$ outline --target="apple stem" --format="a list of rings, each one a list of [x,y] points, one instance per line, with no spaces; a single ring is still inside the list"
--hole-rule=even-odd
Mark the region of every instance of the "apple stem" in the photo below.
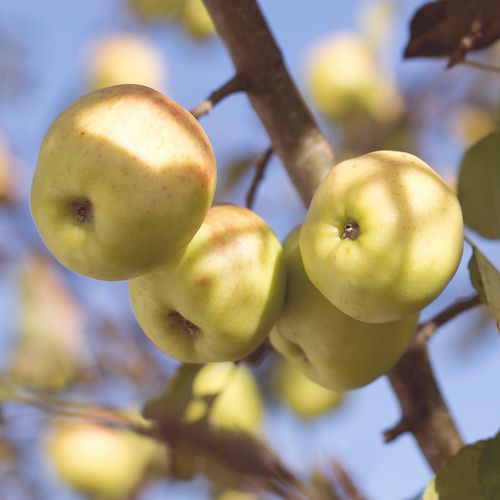
[[[75,217],[78,222],[86,224],[92,222],[93,217],[92,206],[91,202],[86,199],[81,199],[76,201],[71,204],[75,212]]]
[[[341,238],[343,239],[347,239],[348,238],[352,240],[356,240],[359,235],[360,231],[359,225],[355,222],[351,221],[345,225],[343,229]]]

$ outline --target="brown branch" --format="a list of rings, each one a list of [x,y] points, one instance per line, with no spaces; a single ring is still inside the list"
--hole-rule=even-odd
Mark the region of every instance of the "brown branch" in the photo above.
[[[272,156],[273,152],[272,147],[269,147],[258,159],[255,166],[255,174],[246,196],[246,207],[250,209],[253,207],[254,202],[257,189],[264,176],[265,170]]]
[[[274,150],[285,166],[291,179],[307,207],[315,190],[323,177],[333,166],[333,152],[305,105],[287,71],[280,52],[255,0],[204,0],[221,38],[230,54],[237,72],[248,80],[247,93],[251,103],[267,131]],[[462,441],[443,399],[433,373],[427,351],[426,334],[418,335],[400,362],[387,374],[400,402],[404,424],[396,426],[399,432],[405,426],[412,432],[431,467],[436,470],[448,460],[462,445]]]
[[[481,304],[480,298],[476,293],[474,295],[456,302],[448,307],[426,322],[419,325],[416,335],[424,341],[426,341],[430,339],[438,327],[453,319],[455,317],[461,313]]]
[[[306,206],[309,205],[312,195],[322,178],[333,166],[333,151],[321,132],[287,71],[280,51],[255,0],[203,0],[215,24],[218,33],[230,54],[238,74],[243,76],[248,83],[247,93],[251,103],[269,135],[274,151],[282,161]]]
[[[228,96],[245,90],[246,87],[244,78],[237,74],[223,85],[214,91],[190,112],[198,119],[207,114],[221,101]]]

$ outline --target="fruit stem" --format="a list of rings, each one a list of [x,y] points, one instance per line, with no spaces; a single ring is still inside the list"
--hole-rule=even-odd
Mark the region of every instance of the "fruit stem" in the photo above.
[[[196,325],[188,320],[178,312],[176,311],[169,313],[168,317],[178,325],[192,337],[193,337],[201,330]]]
[[[356,240],[359,235],[360,231],[359,225],[354,221],[352,221],[347,223],[344,227],[342,232],[341,239],[346,239],[348,238],[352,240]]]

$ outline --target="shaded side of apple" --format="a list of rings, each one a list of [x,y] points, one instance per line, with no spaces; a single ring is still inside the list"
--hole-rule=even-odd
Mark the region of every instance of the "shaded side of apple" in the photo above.
[[[330,303],[313,285],[306,274],[303,266],[299,242],[299,227],[289,235],[284,244],[284,249],[288,275],[286,297],[281,315],[270,335],[273,346],[282,354],[302,370],[310,378],[325,387],[337,391],[343,391],[364,386],[388,371],[401,357],[412,340],[418,319],[418,314],[414,314],[402,320],[386,324],[372,324],[358,321],[345,314]]]

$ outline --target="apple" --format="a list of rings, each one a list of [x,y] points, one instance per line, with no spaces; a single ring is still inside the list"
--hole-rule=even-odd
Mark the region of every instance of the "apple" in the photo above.
[[[139,483],[149,465],[161,447],[151,439],[138,435],[126,430],[109,428],[86,422],[76,421],[55,424],[45,443],[47,453],[59,477],[75,489],[86,493],[95,498],[126,498]]]
[[[157,347],[174,358],[187,363],[200,363],[237,360],[249,354],[264,340],[278,317],[284,296],[286,273],[281,244],[267,224],[256,214],[250,210],[234,205],[220,205],[210,209],[203,225],[186,247],[153,271],[129,281],[129,295],[136,318],[144,332]]]
[[[147,86],[159,90],[165,86],[165,66],[164,59],[153,44],[143,37],[132,33],[114,33],[96,41],[91,48],[89,58],[89,78],[92,89],[96,89],[121,84],[137,84]]]
[[[95,91],[82,97],[63,111],[52,123],[43,141],[31,189],[31,209],[34,220],[47,247],[60,262],[72,270],[90,277],[106,280],[128,279],[150,271],[187,244],[202,224],[214,196],[216,177],[216,162],[210,141],[196,119],[184,108],[153,89],[133,84],[115,86]]]
[[[197,38],[207,38],[215,34],[215,27],[211,18],[202,0],[185,0],[181,15],[184,27],[188,33]]]
[[[233,489],[227,489],[222,491],[216,495],[215,500],[259,500],[263,497],[251,492]]]
[[[236,365],[230,362],[211,363],[204,366],[196,376],[193,385],[193,398],[186,409],[185,417],[187,421],[192,422],[199,420],[208,416],[209,422],[216,427],[226,429],[241,430],[254,434],[258,434],[264,411],[264,408],[259,388],[250,370],[242,364]],[[209,406],[205,398],[217,395],[213,404]]]
[[[310,50],[308,57],[307,71],[307,82],[312,99],[314,103],[322,113],[333,118],[341,119],[353,113],[367,113],[382,121],[389,121],[398,117],[401,113],[403,106],[402,98],[397,89],[388,77],[383,75],[377,66],[374,54],[366,40],[356,33],[344,32],[328,36],[316,42]]]
[[[313,381],[300,370],[297,365],[285,360],[280,360],[277,369],[277,391],[282,400],[299,416],[305,419],[315,418],[332,410],[339,406],[343,399],[342,393],[327,389]],[[297,236],[297,250],[298,248],[298,234]],[[292,282],[289,286],[293,286]]]
[[[329,301],[346,314],[361,321],[376,323],[396,321],[421,310],[438,296],[454,275],[461,259],[463,243],[463,225],[461,209],[456,195],[439,175],[420,159],[410,154],[396,151],[377,151],[344,161],[333,168],[320,185],[314,195],[301,231],[300,244],[305,270],[312,282]]]
[[[312,284],[305,272],[301,256],[299,238],[299,227],[285,239],[284,250],[287,267],[287,288],[285,300],[281,315],[270,335],[272,345],[311,379],[326,388],[336,391],[344,391],[364,386],[388,371],[401,357],[412,339],[418,320],[418,314],[414,314],[404,319],[386,324],[375,324],[358,321],[345,314],[329,302]]]

